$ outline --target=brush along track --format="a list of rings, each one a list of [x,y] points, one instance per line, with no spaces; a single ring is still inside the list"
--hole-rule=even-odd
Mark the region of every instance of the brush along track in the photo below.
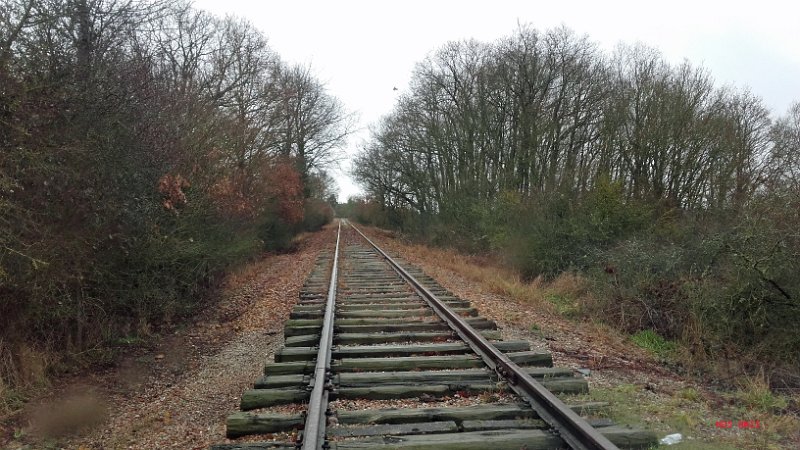
[[[587,382],[568,369],[553,368],[550,353],[532,349],[526,341],[502,341],[495,323],[479,316],[469,303],[454,296],[421,271],[400,260],[393,260],[374,247],[351,226],[344,224],[336,251],[322,254],[300,294],[299,301],[285,327],[285,345],[275,356],[275,362],[266,364],[263,377],[241,397],[241,412],[232,413],[227,420],[228,438],[244,438],[238,443],[213,446],[216,450],[283,448],[330,448],[339,450],[373,448],[454,449],[495,449],[610,448],[646,448],[656,442],[651,432],[613,425],[609,420],[582,420],[575,413],[591,415],[606,406],[594,403],[564,406],[553,394],[587,392]],[[535,384],[557,407],[542,405],[543,400],[525,390]],[[501,358],[490,359],[485,348],[476,346],[476,338]],[[461,322],[478,337],[466,335],[453,322]],[[330,278],[338,254],[338,280]],[[319,345],[330,339],[334,346]],[[589,438],[580,437],[579,432],[589,433]]]

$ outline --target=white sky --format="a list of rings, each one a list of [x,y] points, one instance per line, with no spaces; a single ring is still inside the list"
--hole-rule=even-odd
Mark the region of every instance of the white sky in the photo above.
[[[729,1],[685,0],[653,1],[575,0],[526,1],[498,0],[489,1],[425,0],[386,1],[322,0],[195,0],[195,6],[218,15],[230,14],[246,18],[267,35],[271,47],[285,62],[310,64],[314,73],[326,84],[331,94],[339,98],[350,111],[358,114],[361,130],[351,138],[347,150],[348,155],[356,154],[358,145],[369,137],[366,127],[391,110],[397,95],[407,87],[414,64],[448,41],[468,38],[489,41],[511,34],[519,23],[530,24],[541,31],[564,24],[579,34],[587,34],[605,50],[611,51],[618,42],[642,42],[660,49],[668,61],[679,62],[685,59],[709,69],[718,83],[750,87],[753,93],[762,97],[775,114],[784,114],[793,101],[800,101],[800,3],[791,0]],[[348,161],[334,174],[340,189],[339,201],[343,201],[360,190],[347,175]]]

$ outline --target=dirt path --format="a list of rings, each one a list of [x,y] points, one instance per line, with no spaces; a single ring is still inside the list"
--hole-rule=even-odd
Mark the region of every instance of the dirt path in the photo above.
[[[193,322],[164,338],[151,350],[137,350],[136,354],[124,357],[114,369],[64,380],[59,388],[31,403],[25,421],[31,423],[45,423],[51,428],[61,423],[66,426],[81,415],[88,416],[106,409],[100,423],[76,436],[46,439],[33,428],[24,428],[19,439],[6,444],[13,449],[63,448],[88,449],[151,449],[160,448],[193,449],[208,448],[209,444],[225,442],[225,416],[237,409],[241,394],[262,372],[264,363],[283,342],[283,325],[291,310],[320,250],[334,243],[335,229],[329,227],[321,232],[308,235],[301,239],[298,252],[281,255],[269,255],[228,278],[220,302],[197,315]]]

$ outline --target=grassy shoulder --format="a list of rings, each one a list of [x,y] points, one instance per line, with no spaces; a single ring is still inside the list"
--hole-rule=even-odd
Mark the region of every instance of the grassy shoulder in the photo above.
[[[770,392],[763,383],[757,380],[749,380],[740,387],[729,391],[721,391],[700,385],[667,389],[651,381],[627,382],[617,384],[594,383],[589,393],[584,395],[570,396],[570,401],[596,401],[607,402],[611,405],[606,415],[616,422],[641,426],[654,431],[661,437],[679,432],[683,438],[678,445],[660,445],[659,448],[711,449],[768,449],[797,448],[797,431],[800,423],[795,415],[779,413],[780,407],[788,400]]]
[[[420,266],[455,293],[471,301],[486,315],[517,334],[545,345],[553,351],[557,364],[578,367],[591,367],[590,393],[574,399],[610,402],[611,406],[607,414],[618,423],[644,426],[657,432],[660,437],[679,432],[684,437],[681,444],[660,447],[695,449],[763,449],[796,448],[800,445],[799,395],[790,391],[775,392],[764,375],[747,376],[731,370],[699,371],[690,350],[649,330],[628,334],[603,323],[601,318],[587,316],[592,300],[591,284],[575,273],[565,273],[548,282],[540,278],[526,282],[519,274],[487,256],[465,255],[451,249],[433,248],[407,241],[397,234],[373,228],[371,232],[385,247],[403,254],[409,261]]]

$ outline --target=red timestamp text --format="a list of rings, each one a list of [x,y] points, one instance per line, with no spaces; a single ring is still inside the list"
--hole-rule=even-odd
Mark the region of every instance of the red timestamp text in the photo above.
[[[716,428],[725,429],[739,428],[740,429],[759,429],[763,426],[759,420],[740,420],[736,421],[726,420],[720,420],[715,422]]]

